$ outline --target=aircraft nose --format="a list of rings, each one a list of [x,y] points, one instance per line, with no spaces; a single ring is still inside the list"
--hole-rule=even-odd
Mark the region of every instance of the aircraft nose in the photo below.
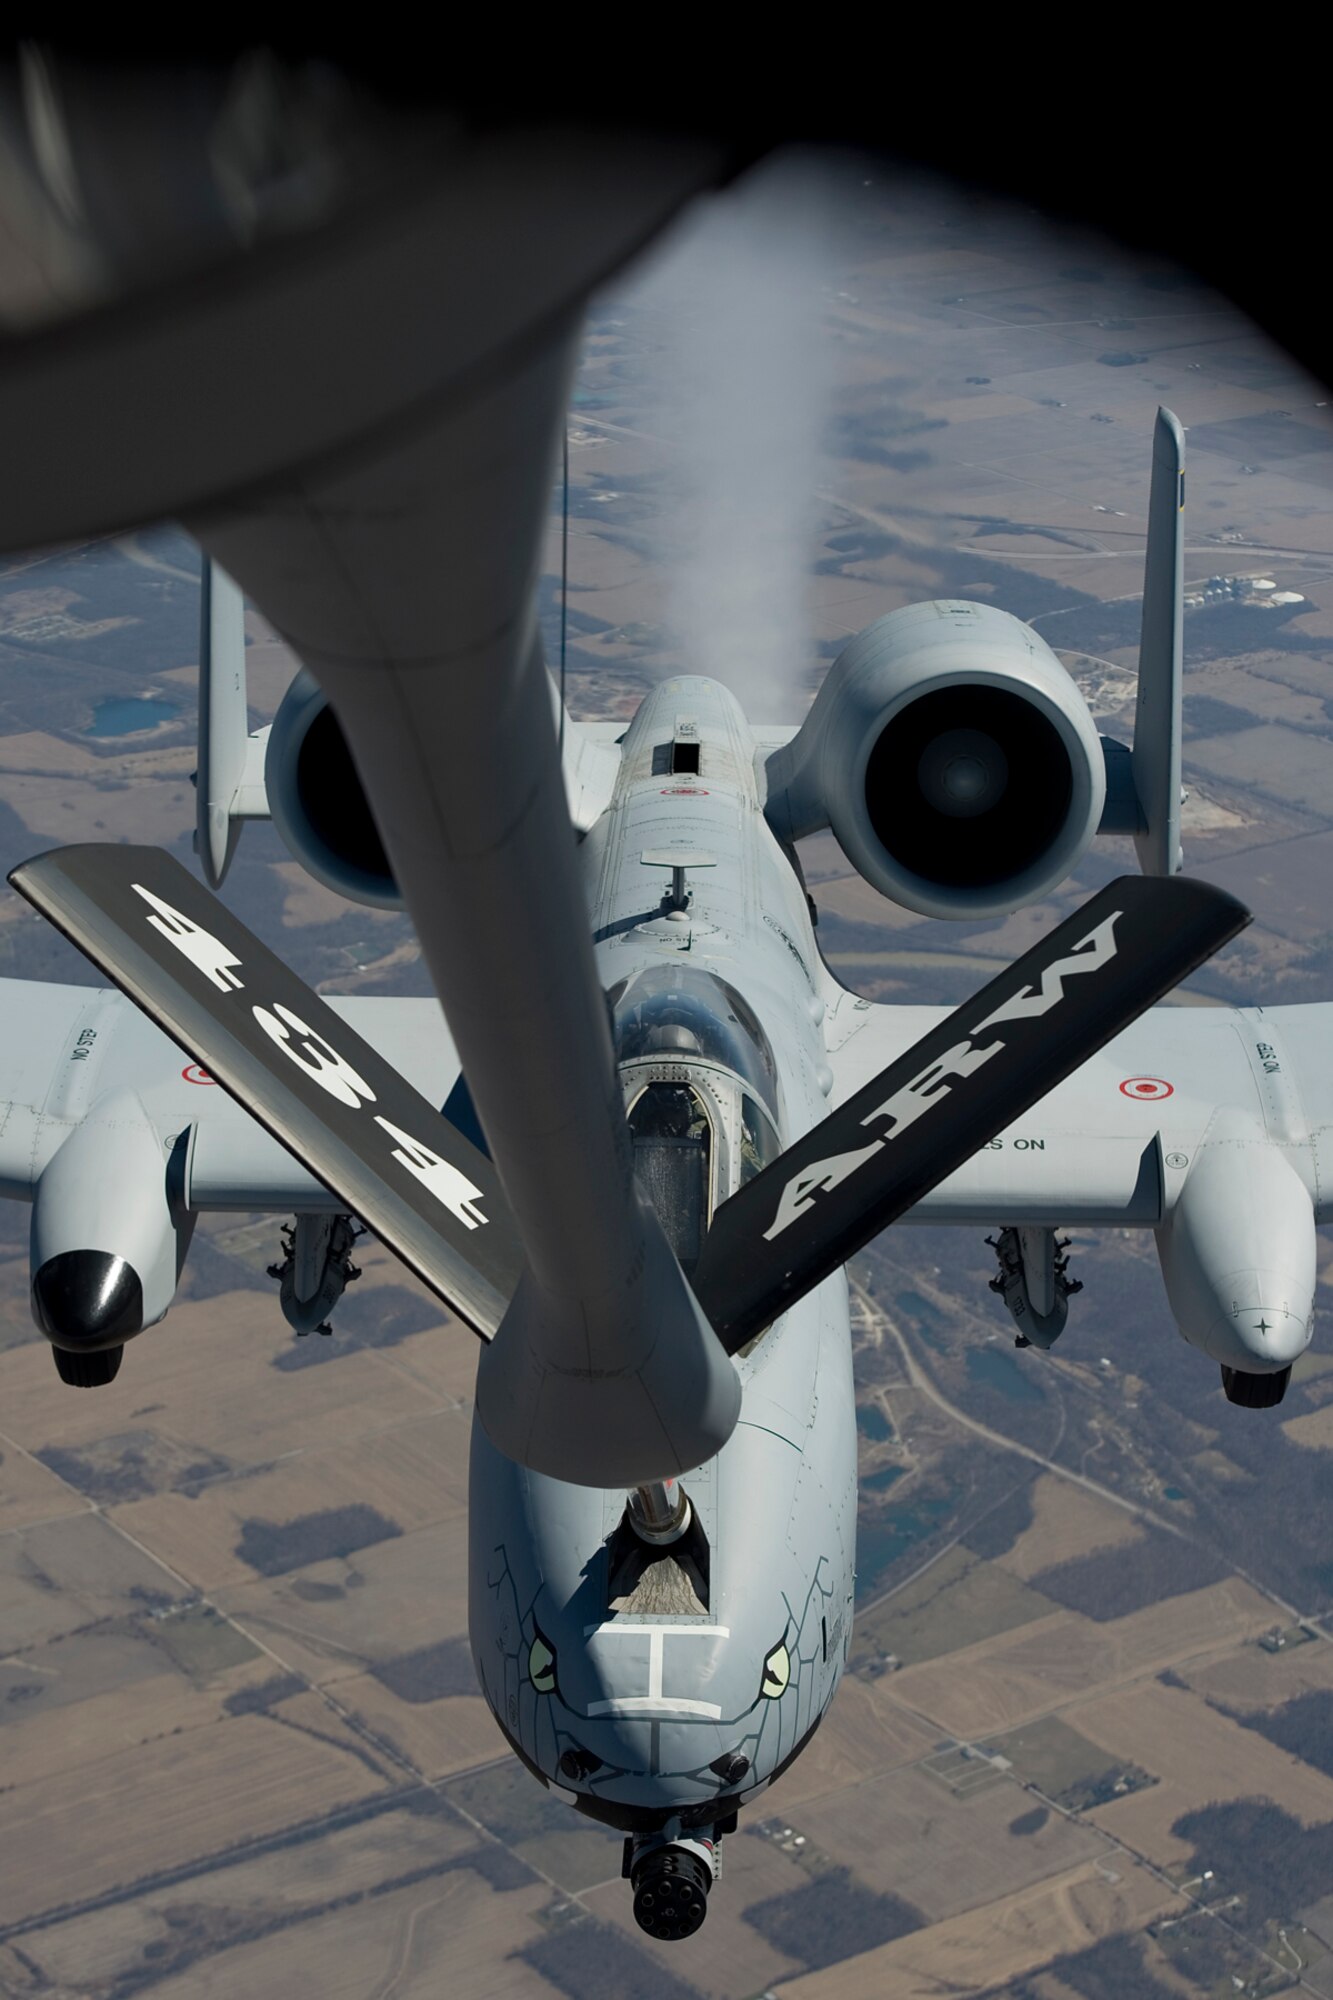
[[[86,1352],[119,1345],[142,1329],[144,1306],[142,1284],[131,1264],[110,1253],[93,1250],[64,1251],[48,1259],[33,1276],[31,1287],[32,1314],[40,1330],[56,1345]]]

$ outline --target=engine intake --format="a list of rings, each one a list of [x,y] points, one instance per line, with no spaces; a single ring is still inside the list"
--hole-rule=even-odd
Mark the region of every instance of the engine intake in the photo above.
[[[977,603],[943,601],[912,606],[885,616],[848,644],[831,668],[805,724],[792,743],[769,760],[769,817],[779,835],[791,840],[828,825],[857,871],[890,899],[925,916],[970,918],[1002,914],[1045,895],[1072,871],[1097,830],[1105,799],[1105,765],[1099,737],[1076,686],[1041,638],[1010,615]]]
[[[272,820],[290,851],[317,880],[349,900],[382,908],[402,908],[402,901],[375,821],[338,719],[313,677],[303,670],[292,682],[273,722],[265,758],[265,787]]]

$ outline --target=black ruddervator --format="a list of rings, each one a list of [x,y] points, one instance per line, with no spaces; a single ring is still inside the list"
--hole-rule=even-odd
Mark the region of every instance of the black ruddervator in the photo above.
[[[721,1206],[714,1218],[693,1280],[695,1293],[728,1352],[734,1353],[776,1316],[842,1264],[1245,927],[1252,915],[1229,894],[1199,880],[1128,876],[1114,880]]]
[[[12,871],[15,887],[319,1180],[401,1257],[454,1312],[486,1339],[493,1334],[519,1280],[523,1252],[495,1168],[483,1154],[174,858],[156,848],[91,844],[54,850]]]
[[[155,848],[83,844],[50,851],[12,871],[11,883],[484,1338],[493,1335],[522,1269],[522,1247],[492,1163],[176,860]],[[717,1210],[693,1282],[698,1298],[727,1351],[733,1354],[1245,927],[1251,914],[1226,892],[1193,879],[1127,877],[1112,882]]]

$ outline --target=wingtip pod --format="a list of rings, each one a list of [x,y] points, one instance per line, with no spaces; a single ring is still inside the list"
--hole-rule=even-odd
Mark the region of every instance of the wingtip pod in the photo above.
[[[1158,1253],[1172,1313],[1182,1337],[1230,1370],[1246,1378],[1282,1375],[1305,1350],[1312,1334],[1318,1245],[1310,1193],[1286,1154],[1248,1112],[1225,1106],[1214,1116],[1167,1222],[1156,1231]]]
[[[80,1356],[109,1352],[163,1318],[171,1305],[194,1221],[179,1197],[184,1140],[168,1151],[136,1091],[122,1088],[102,1093],[61,1144],[38,1178],[33,1206],[30,1238],[31,1308],[35,1322],[57,1351]],[[96,1378],[65,1374],[87,1386]]]

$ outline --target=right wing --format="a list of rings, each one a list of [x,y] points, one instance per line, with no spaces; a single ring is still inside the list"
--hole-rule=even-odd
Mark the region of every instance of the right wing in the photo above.
[[[1181,1164],[1192,1160],[1221,1107],[1240,1109],[1283,1151],[1309,1191],[1317,1223],[1333,1223],[1333,1004],[1316,1003],[1262,1008],[1164,1005],[1151,1008],[926,1194],[910,1215],[912,1222],[1025,1227],[1157,1226],[1168,1218],[1183,1184]],[[875,1004],[843,992],[825,1019],[835,1107],[946,1018],[944,1008]]]
[[[260,1125],[128,999],[116,990],[3,978],[0,994],[0,1199],[31,1200],[45,1165],[98,1098],[110,1091],[133,1090],[163,1141],[191,1129],[183,1198],[189,1211],[340,1212],[347,1206]],[[453,1123],[472,1136],[473,1122],[458,1059],[437,1004],[428,998],[330,997],[329,1009],[375,1049]]]
[[[713,1218],[694,1276],[695,1291],[725,1347],[733,1353],[1032,1107],[1250,921],[1249,913],[1228,894],[1206,883],[1177,876],[1163,879],[1124,877],[1109,884],[978,993],[935,1026],[720,1206]]]

